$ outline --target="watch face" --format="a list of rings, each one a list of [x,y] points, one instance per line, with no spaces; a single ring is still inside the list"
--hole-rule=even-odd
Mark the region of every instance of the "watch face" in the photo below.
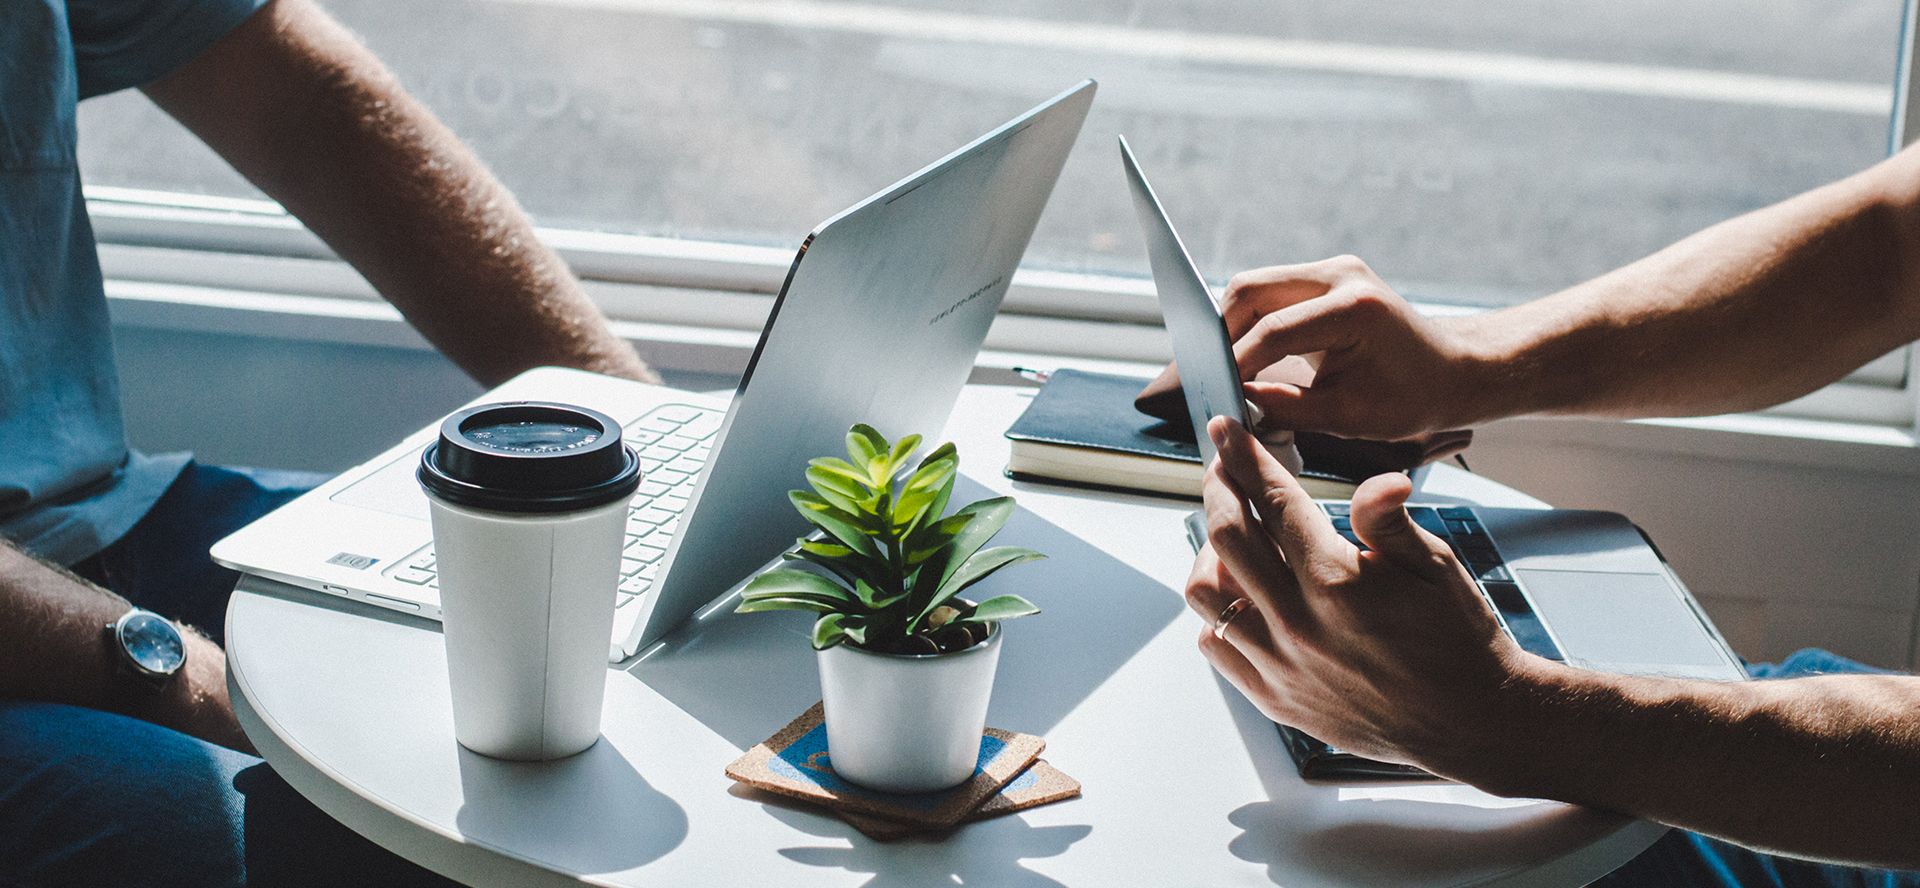
[[[123,624],[120,631],[121,642],[129,657],[142,669],[152,674],[169,675],[181,667],[185,655],[183,641],[173,626],[157,615],[141,612],[130,615]]]

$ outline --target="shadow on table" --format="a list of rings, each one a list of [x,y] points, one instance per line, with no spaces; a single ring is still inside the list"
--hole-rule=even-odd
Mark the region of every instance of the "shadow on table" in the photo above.
[[[975,599],[1017,591],[1044,609],[1042,614],[1012,623],[1002,650],[989,721],[992,726],[1044,735],[1180,614],[1184,605],[1180,594],[1067,531],[1021,507],[991,544],[1026,546],[1050,555],[1047,560],[1011,567],[968,590]],[[729,603],[670,636],[661,649],[627,666],[631,674],[743,750],[765,739],[820,699],[815,654],[809,643],[810,615],[795,613],[734,615]],[[993,495],[986,487],[962,476],[952,502],[963,503]]]
[[[1609,814],[1568,806],[1557,806],[1520,822],[1511,809],[1536,807],[1544,803],[1523,799],[1500,799],[1456,783],[1428,781],[1309,782],[1301,779],[1273,724],[1216,672],[1216,686],[1224,696],[1269,800],[1244,805],[1229,814],[1229,822],[1243,831],[1228,847],[1237,858],[1266,865],[1268,878],[1276,884],[1407,884],[1433,881],[1448,873],[1473,874],[1484,856],[1478,848],[1512,848],[1523,834],[1530,858],[1545,864],[1596,838],[1596,824],[1627,821]]]
[[[604,736],[594,746],[576,756],[552,762],[512,762],[488,758],[464,749],[458,750],[461,786],[466,795],[455,819],[462,835],[474,840],[515,849],[518,854],[557,868],[582,874],[611,873],[635,868],[666,855],[683,841],[688,831],[686,813],[676,802],[652,787]],[[623,816],[609,819],[603,812],[619,810]],[[471,788],[488,787],[486,794],[475,795]]]
[[[774,795],[737,786],[732,794],[744,799],[761,802],[767,812],[792,828],[823,839],[844,840],[849,844],[782,848],[779,855],[802,864],[871,876],[864,888],[902,888],[932,885],[1002,886],[1013,888],[1053,888],[1062,884],[1022,866],[1020,861],[1058,856],[1091,833],[1091,826],[1082,824],[1034,827],[1017,813],[963,826],[948,834],[886,842],[871,839],[838,819],[794,804]],[[969,841],[955,840],[964,833]]]

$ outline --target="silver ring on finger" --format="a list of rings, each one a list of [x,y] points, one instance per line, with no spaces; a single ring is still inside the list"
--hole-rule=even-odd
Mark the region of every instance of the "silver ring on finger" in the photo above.
[[[1239,597],[1228,604],[1221,610],[1215,621],[1212,631],[1217,639],[1226,640],[1226,631],[1231,621],[1253,605],[1252,601],[1245,597]]]

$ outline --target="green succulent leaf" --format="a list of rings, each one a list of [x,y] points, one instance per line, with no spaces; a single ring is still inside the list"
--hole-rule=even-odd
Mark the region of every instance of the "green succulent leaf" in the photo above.
[[[791,490],[788,495],[790,501],[802,516],[811,520],[813,514],[824,513],[843,522],[867,532],[878,528],[868,527],[872,522],[872,516],[866,508],[845,509],[835,504],[811,490]]]
[[[950,457],[930,462],[924,462],[909,476],[905,489],[909,491],[931,490],[943,483],[954,474],[957,468],[957,458]]]
[[[851,463],[856,466],[867,464],[876,456],[887,451],[888,445],[884,438],[870,425],[859,423],[851,427],[847,436],[847,446]]]
[[[908,527],[903,534],[903,543],[909,551],[926,549],[931,541],[935,550],[951,535],[942,535],[932,530],[933,526],[939,523],[952,494],[957,475],[949,475],[935,492],[935,496],[923,512],[920,519]]]
[[[819,613],[840,613],[839,607],[812,599],[792,597],[770,597],[741,602],[733,612],[743,614],[787,610],[809,611]]]
[[[906,480],[893,513],[894,526],[908,536],[930,518],[937,519],[951,490],[958,465],[952,458],[931,463],[924,463]]]
[[[901,495],[894,508],[892,517],[893,527],[904,543],[910,544],[913,533],[926,521],[941,492],[936,490],[910,491]]]
[[[845,460],[834,457],[815,458],[809,462],[809,467],[819,469],[840,477],[853,484],[870,489],[867,473]],[[868,489],[864,495],[870,495],[872,490]]]
[[[905,593],[886,593],[863,580],[856,583],[855,588],[859,601],[871,611],[880,611],[905,597]]]
[[[863,423],[854,425],[849,431],[847,439],[849,457],[852,464],[862,469],[870,486],[877,489],[886,485],[890,475],[884,471],[887,467],[886,458],[891,452],[887,440],[870,426]]]
[[[951,534],[952,538],[936,552],[927,556],[925,560],[929,567],[938,564],[939,571],[931,577],[937,590],[944,588],[952,576],[1001,529],[1013,513],[1014,501],[1011,497],[998,497],[969,504],[934,526],[935,530]]]
[[[848,615],[836,612],[824,614],[815,622],[812,633],[812,644],[815,650],[824,650],[840,643],[846,639],[847,631],[842,624],[848,619]]]
[[[893,475],[907,460],[918,447],[924,438],[918,434],[909,434],[894,444],[888,455],[889,477]]]
[[[967,615],[964,619],[973,622],[994,622],[1022,617],[1040,613],[1040,609],[1027,600],[1017,595],[1008,594],[993,597],[979,603],[971,614]]]
[[[940,584],[916,620],[922,619],[933,610],[967,588],[1006,566],[1046,558],[1043,554],[1033,550],[1019,547],[1006,546],[984,550],[972,555]]]
[[[798,551],[825,558],[835,559],[848,557],[854,554],[853,550],[837,543],[802,538],[796,541],[796,547]]]
[[[954,444],[950,442],[945,442],[922,458],[918,468],[922,468],[947,458],[958,464],[957,450]]]
[[[938,552],[961,533],[973,520],[974,514],[961,511],[923,526],[905,541],[911,562],[917,563]]]
[[[859,515],[866,509],[862,502],[870,496],[865,488],[818,467],[811,467],[805,471],[805,477],[818,496],[831,505],[851,515]]]
[[[983,624],[1038,612],[1019,596],[999,596],[980,606],[953,602],[956,595],[1004,566],[1041,557],[1038,553],[1013,547],[985,548],[1014,512],[1011,498],[1001,497],[967,505],[946,516],[958,476],[959,459],[955,445],[946,442],[915,458],[924,438],[910,434],[893,443],[868,424],[853,425],[846,437],[847,459],[831,456],[810,460],[804,474],[809,488],[788,493],[795,510],[824,535],[801,540],[782,558],[802,564],[773,570],[749,583],[737,611],[797,610],[816,613],[811,642],[821,649],[848,642],[888,649],[943,645],[979,636]],[[945,634],[944,640],[930,640],[930,629]]]
[[[805,599],[833,606],[837,609],[846,609],[857,605],[858,601],[854,593],[824,577],[808,571],[786,568],[781,568],[768,571],[754,578],[742,591],[742,600],[749,603],[764,599]]]
[[[792,561],[801,561],[817,565],[831,572],[850,587],[860,581],[872,582],[885,582],[876,579],[873,562],[859,555],[849,548],[835,543],[819,542],[801,539],[794,551],[783,553],[783,558]]]
[[[789,497],[804,518],[856,552],[867,558],[880,559],[884,557],[866,532],[859,526],[860,518],[843,512],[815,494],[804,491],[790,491]]]
[[[863,645],[867,643],[870,627],[866,619],[860,616],[848,616],[839,624],[847,640]]]

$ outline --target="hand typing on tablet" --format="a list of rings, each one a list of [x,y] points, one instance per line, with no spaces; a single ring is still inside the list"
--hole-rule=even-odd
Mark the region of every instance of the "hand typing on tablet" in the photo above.
[[[1218,418],[1208,428],[1221,457],[1209,470],[1204,487],[1210,544],[1198,556],[1185,593],[1191,606],[1219,629],[1202,634],[1200,645],[1208,660],[1269,717],[1368,758],[1412,764],[1462,779],[1502,758],[1485,754],[1508,724],[1510,702],[1525,698],[1541,660],[1520,650],[1502,630],[1447,545],[1413,524],[1402,506],[1411,488],[1406,476],[1391,473],[1368,480],[1353,498],[1353,528],[1373,551],[1363,552],[1342,538],[1291,475],[1240,426]]]
[[[1483,402],[1494,392],[1481,378],[1485,364],[1476,354],[1467,318],[1424,318],[1357,258],[1345,256],[1307,264],[1261,268],[1235,275],[1221,307],[1245,379],[1245,395],[1266,417],[1263,427],[1320,431],[1351,438],[1398,440],[1465,428],[1498,414]],[[1309,386],[1288,378],[1299,373],[1270,372],[1292,355],[1306,355],[1315,369]]]

